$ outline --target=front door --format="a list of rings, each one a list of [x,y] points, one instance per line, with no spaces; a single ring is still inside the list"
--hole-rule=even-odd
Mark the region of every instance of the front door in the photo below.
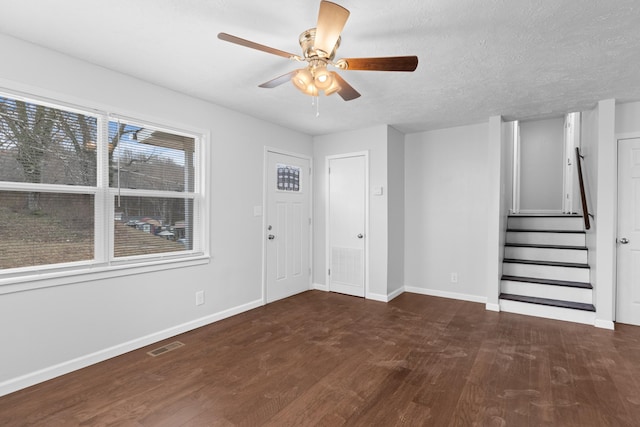
[[[640,326],[640,138],[620,140],[618,146],[618,210],[617,287],[617,312],[616,321]]]
[[[310,174],[310,159],[302,156],[290,155],[267,150],[266,171],[266,211],[264,237],[266,241],[266,302],[272,302],[310,289],[311,280],[310,261],[310,235],[311,227],[310,204],[311,189]]]
[[[328,281],[330,291],[342,293],[361,297],[365,297],[365,238],[366,176],[366,158],[363,154],[328,159],[328,172],[329,176],[328,195],[328,258],[329,262]]]

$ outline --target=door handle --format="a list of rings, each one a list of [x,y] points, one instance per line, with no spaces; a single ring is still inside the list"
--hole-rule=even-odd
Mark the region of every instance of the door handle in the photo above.
[[[275,238],[276,237],[272,234],[269,234],[268,237],[269,240],[274,240]]]
[[[620,238],[619,241],[621,244],[627,244],[629,243],[629,239],[625,237],[622,238]]]
[[[362,235],[361,233],[357,235],[357,238],[362,239],[363,237],[363,233]]]

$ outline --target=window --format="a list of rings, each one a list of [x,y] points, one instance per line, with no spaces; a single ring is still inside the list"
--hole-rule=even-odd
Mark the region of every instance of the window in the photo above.
[[[199,166],[201,139],[198,135],[111,116],[18,97],[0,95],[0,241],[0,278],[45,271],[70,270],[144,264],[203,256],[202,228],[204,203],[199,184],[202,172]]]

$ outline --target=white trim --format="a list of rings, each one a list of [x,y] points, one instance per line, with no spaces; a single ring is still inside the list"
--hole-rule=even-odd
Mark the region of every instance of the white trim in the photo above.
[[[92,353],[82,356],[15,378],[0,383],[0,396],[6,395],[22,389],[57,377],[106,360],[189,331],[259,307],[263,305],[260,299],[255,301],[231,308],[160,331]]]
[[[520,150],[520,130],[519,123],[517,120],[513,122],[513,134],[512,138],[513,142],[512,175],[512,200],[511,213],[516,214],[520,213],[520,175],[521,165]]]
[[[487,311],[500,312],[500,306],[499,304],[495,304],[487,303],[485,307]]]
[[[394,299],[405,292],[405,288],[403,287],[400,288],[392,292],[387,295],[387,302],[388,302]]]
[[[207,255],[201,254],[196,257],[186,255],[180,258],[172,258],[168,257],[143,263],[122,264],[118,265],[92,264],[82,269],[74,268],[73,270],[61,269],[57,271],[41,272],[34,270],[33,274],[14,276],[0,279],[0,295],[51,287],[64,286],[78,283],[152,272],[208,264],[211,258]]]
[[[598,328],[606,329],[611,330],[615,330],[615,324],[613,321],[609,320],[604,320],[596,319],[594,323],[594,326]]]
[[[418,294],[453,299],[486,304],[487,302],[487,297],[482,296],[459,293],[416,287],[405,286],[405,292]]]
[[[388,302],[388,296],[383,294],[370,293],[366,293],[365,296],[366,299],[375,301],[384,302],[384,303]]]
[[[328,286],[325,284],[313,283],[311,287],[312,290],[317,290],[327,292],[329,291]]]
[[[340,159],[352,157],[364,157],[365,166],[365,231],[364,282],[364,294],[365,298],[386,302],[381,294],[373,294],[369,292],[369,240],[369,220],[370,200],[369,177],[370,172],[369,159],[369,150],[325,156],[325,187],[327,192],[326,196],[325,213],[325,281],[328,291],[330,291],[330,279],[329,272],[331,256],[330,245],[330,207],[329,203],[330,177],[329,164],[330,160]]]
[[[261,297],[263,304],[267,304],[267,294],[266,290],[267,286],[267,259],[266,255],[267,245],[266,233],[267,225],[267,215],[268,211],[267,206],[268,178],[268,154],[273,153],[303,159],[309,162],[308,180],[309,196],[309,219],[310,217],[309,232],[309,289],[314,289],[313,276],[313,226],[314,222],[313,217],[313,158],[309,156],[269,146],[264,146],[263,161],[263,183],[262,206],[262,280],[262,295]]]

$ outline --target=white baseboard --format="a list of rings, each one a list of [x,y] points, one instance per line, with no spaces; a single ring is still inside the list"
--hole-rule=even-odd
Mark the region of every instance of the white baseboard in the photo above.
[[[405,286],[404,291],[406,292],[419,294],[460,300],[487,304],[487,298],[482,296],[443,291],[424,288],[415,287],[411,287]]]
[[[325,284],[323,284],[313,283],[311,289],[316,290],[318,290],[328,292],[329,290],[327,285]]]
[[[370,293],[367,293],[365,298],[369,300],[372,300],[382,302],[388,302],[387,295],[382,294],[378,294],[369,292]]]
[[[615,330],[615,324],[613,321],[596,319],[594,323],[594,326],[600,328],[611,330]]]
[[[501,305],[497,304],[486,303],[486,310],[489,311],[500,312],[500,306]]]
[[[106,360],[189,331],[259,307],[263,305],[262,299],[235,307],[160,331],[108,348],[89,354],[52,366],[15,378],[0,383],[0,397],[5,395],[80,369]]]
[[[400,288],[386,295],[382,294],[371,293],[371,292],[366,294],[366,299],[383,302],[388,302],[392,300],[403,293],[405,291],[404,287],[400,287]]]
[[[400,288],[392,292],[387,295],[387,302],[391,301],[392,300],[400,295],[405,292],[405,291],[404,287],[400,287]]]

